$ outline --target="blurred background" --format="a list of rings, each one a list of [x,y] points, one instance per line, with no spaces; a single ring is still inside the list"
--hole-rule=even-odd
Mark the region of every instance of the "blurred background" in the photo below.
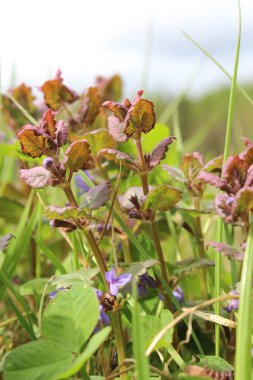
[[[123,2],[108,0],[104,2],[98,0],[88,1],[83,0],[61,1],[8,0],[1,4],[0,36],[1,40],[1,80],[3,88],[7,89],[23,82],[31,86],[40,86],[46,79],[53,78],[57,69],[61,68],[65,83],[80,93],[94,83],[97,76],[110,76],[117,73],[122,76],[125,96],[131,98],[138,89],[143,88],[147,97],[155,101],[156,109],[162,123],[172,124],[171,116],[176,117],[182,131],[186,150],[199,150],[203,152],[207,149],[213,153],[219,153],[223,151],[225,125],[226,123],[230,81],[219,68],[204,55],[183,33],[184,31],[202,46],[232,75],[238,29],[238,6],[236,0],[143,0]],[[253,57],[253,4],[252,0],[242,0],[242,36],[238,80],[253,97],[253,71],[252,67]],[[251,135],[253,106],[238,93],[235,120],[233,146],[236,151],[242,146],[238,136]]]

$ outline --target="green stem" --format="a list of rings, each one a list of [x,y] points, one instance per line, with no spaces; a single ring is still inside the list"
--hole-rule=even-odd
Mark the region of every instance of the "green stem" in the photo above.
[[[232,125],[233,116],[235,103],[236,87],[238,66],[239,58],[240,47],[241,33],[241,13],[240,4],[239,0],[238,1],[238,6],[239,22],[238,35],[236,49],[233,77],[231,86],[229,103],[227,123],[225,144],[223,162],[223,167],[227,160],[229,153],[229,149],[231,141]],[[221,255],[216,253],[215,258],[215,296],[218,297],[221,293],[221,280],[220,282],[221,274]],[[216,323],[215,328],[215,352],[216,356],[220,356],[220,325]],[[222,234],[223,222],[219,219],[218,228],[218,241],[222,241]],[[220,315],[220,304],[216,304],[215,311],[216,315]]]
[[[253,249],[253,220],[251,215],[251,222],[247,241],[246,250],[243,263],[240,286],[239,311],[237,332],[236,347],[235,374],[235,380],[251,380],[251,369],[252,358],[251,353],[252,343],[251,339],[252,339],[251,333],[252,329],[252,284],[253,262],[253,257],[252,253]]]

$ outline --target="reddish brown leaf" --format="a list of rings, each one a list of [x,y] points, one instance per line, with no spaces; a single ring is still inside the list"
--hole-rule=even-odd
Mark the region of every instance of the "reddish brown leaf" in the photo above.
[[[90,152],[89,145],[87,141],[88,140],[78,140],[70,145],[66,151],[64,155],[63,161],[64,165],[70,169],[70,171],[75,172],[81,169],[86,169],[87,167],[88,162],[90,159]]]
[[[86,92],[81,102],[81,104],[80,108],[78,112],[78,121],[79,123],[92,124],[99,113],[99,110],[102,103],[101,100],[98,89],[97,87],[90,87]]]
[[[128,113],[125,131],[126,135],[129,137],[138,132],[142,132],[147,133],[154,128],[156,120],[156,116],[154,110],[154,105],[152,102],[145,99],[140,99],[135,103],[133,104]]]
[[[114,76],[108,79],[107,78],[99,77],[97,78],[97,82],[96,84],[99,90],[102,101],[104,101],[108,99],[110,99],[114,101],[118,101],[121,97],[122,91],[122,81],[119,75],[114,75]]]
[[[68,103],[72,103],[79,97],[74,92],[64,85],[63,86],[63,81],[61,77],[61,73],[62,72],[58,71],[55,79],[46,81],[42,86],[41,89],[44,94],[45,103],[46,103],[48,107],[54,110],[58,110],[61,107],[64,102]]]
[[[129,165],[133,168],[137,169],[138,165],[137,161],[132,158],[127,154],[113,149],[102,149],[99,153],[98,157],[99,156],[103,157],[109,160],[113,160],[116,164],[120,164],[118,163],[122,162],[122,164]]]
[[[175,140],[177,139],[173,136],[172,136],[162,140],[153,150],[150,155],[149,162],[149,167],[152,168],[158,165],[159,165],[160,161],[164,159],[166,157],[166,153],[168,150],[168,146],[173,143],[174,139]]]
[[[56,125],[57,123],[55,119],[54,120],[55,114],[55,112],[50,109],[49,109],[44,113],[42,121],[40,122],[40,126],[43,130],[46,133],[51,137],[54,139],[56,138]]]
[[[56,147],[52,139],[44,136],[40,133],[38,128],[30,125],[26,125],[23,129],[18,135],[19,140],[21,145],[22,152],[25,154],[28,154],[33,158],[41,157],[44,154],[49,154],[54,151]]]
[[[58,147],[61,147],[66,144],[68,136],[68,133],[66,125],[64,121],[63,120],[59,120],[57,124],[56,136],[57,144]]]

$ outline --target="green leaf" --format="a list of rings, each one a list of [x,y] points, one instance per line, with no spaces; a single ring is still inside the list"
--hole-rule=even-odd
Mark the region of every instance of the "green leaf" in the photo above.
[[[22,285],[21,285],[20,289],[20,293],[22,296],[38,294],[42,294],[45,287],[49,279],[50,278],[38,278],[28,281]],[[46,294],[50,293],[53,289],[52,287],[48,287],[47,290]]]
[[[92,356],[106,339],[111,331],[111,327],[106,327],[97,333],[93,336],[92,337],[89,342],[83,353],[80,354],[76,359],[73,364],[68,370],[61,374],[60,380],[61,379],[63,379],[68,378],[76,373],[81,369],[85,362],[91,358]]]
[[[92,131],[87,134],[83,135],[88,141],[91,147],[92,152],[95,156],[96,155],[103,149],[114,148],[115,146],[115,142],[110,134],[109,134],[107,129],[98,129]]]
[[[148,268],[152,268],[151,267],[156,265],[159,264],[159,261],[154,259],[150,259],[142,262],[134,263],[130,266],[128,272],[132,273],[132,275],[136,276],[140,276],[146,273]]]
[[[196,364],[199,366],[204,368],[205,367],[212,369],[215,371],[233,371],[234,369],[232,365],[230,364],[225,360],[220,357],[210,355],[210,356],[201,355],[200,357],[199,355],[200,361]]]
[[[67,149],[64,155],[63,161],[65,166],[69,168],[72,172],[75,172],[81,169],[85,169],[87,168],[87,164],[90,159],[90,152],[89,145],[87,141],[88,140],[78,140],[71,144]]]
[[[99,92],[97,87],[89,87],[86,92],[82,99],[79,111],[78,112],[78,122],[80,123],[84,123],[87,125],[92,124],[99,113],[99,110],[102,102],[100,97]]]
[[[44,212],[46,216],[50,219],[54,219],[63,220],[71,218],[76,219],[80,217],[83,217],[88,218],[89,216],[86,211],[76,207],[69,206],[63,207],[54,206],[50,206],[46,208]]]
[[[78,352],[89,337],[96,326],[99,316],[99,305],[95,291],[89,287],[86,288],[82,285],[75,285],[69,290],[65,290],[59,293],[48,305],[43,315],[42,322],[42,333],[45,338],[56,342],[64,346],[72,352]]]
[[[193,270],[194,269],[208,267],[214,267],[214,261],[209,259],[204,259],[186,259],[176,263],[176,266],[180,268],[175,269],[174,272],[175,274],[179,274],[183,272],[189,272]]]
[[[88,268],[90,269],[83,268],[76,272],[70,274],[66,274],[59,276],[54,277],[50,282],[50,284],[55,285],[58,287],[56,288],[65,287],[69,287],[76,284],[84,284],[92,286],[93,284],[92,278],[99,273],[99,268],[95,267],[97,268]]]
[[[182,191],[168,185],[161,185],[150,191],[145,200],[142,206],[142,211],[150,209],[155,210],[166,211],[170,209],[175,206],[176,203],[181,200],[182,196]]]
[[[59,270],[60,273],[64,274],[68,273],[63,265],[55,255],[48,247],[46,244],[45,244],[39,239],[35,237],[34,238],[34,239],[41,250],[48,258],[54,266],[55,268]]]
[[[144,328],[145,338],[146,348],[149,346],[156,334],[160,331],[173,320],[173,316],[171,312],[168,310],[162,310],[161,314],[160,316],[152,315],[146,315],[143,322],[144,324]],[[168,347],[172,341],[173,337],[173,329],[170,329],[159,342],[155,348],[154,350],[156,350],[162,347]]]
[[[73,361],[73,355],[60,345],[51,341],[39,340],[41,341],[35,341],[18,347],[8,354],[4,362],[4,380],[15,380],[19,379],[26,380],[55,380],[60,378],[59,375],[70,367]]]

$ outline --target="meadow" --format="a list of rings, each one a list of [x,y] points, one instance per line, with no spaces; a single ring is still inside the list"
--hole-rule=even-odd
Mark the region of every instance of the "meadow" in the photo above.
[[[4,380],[56,380],[65,379],[104,380],[225,379],[252,380],[252,351],[253,185],[253,151],[252,132],[253,90],[251,86],[242,87],[237,81],[240,40],[239,32],[232,76],[206,52],[200,48],[228,77],[230,86],[197,99],[187,97],[187,89],[174,99],[165,99],[159,95],[148,96],[139,88],[131,99],[123,97],[122,81],[119,75],[108,78],[99,78],[80,95],[68,87],[60,70],[40,86],[41,99],[36,99],[32,88],[23,83],[1,93],[0,157],[0,370]]]

